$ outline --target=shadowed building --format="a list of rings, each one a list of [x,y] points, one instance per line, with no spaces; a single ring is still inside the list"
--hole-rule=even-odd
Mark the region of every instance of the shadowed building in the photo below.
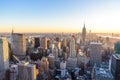
[[[91,42],[90,45],[90,63],[93,67],[95,63],[96,64],[99,66],[101,62],[102,56],[102,52],[101,54],[102,48],[102,43]]]
[[[40,41],[39,37],[35,37],[34,40],[34,47],[36,48],[40,46]]]
[[[120,54],[114,54],[112,55],[111,66],[111,72],[113,75],[115,80],[120,80]]]

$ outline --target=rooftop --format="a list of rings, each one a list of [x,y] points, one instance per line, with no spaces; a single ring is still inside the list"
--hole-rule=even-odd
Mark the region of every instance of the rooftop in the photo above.
[[[115,58],[120,60],[120,54],[113,54],[113,55]]]
[[[90,42],[90,44],[102,45],[102,43],[98,42]]]

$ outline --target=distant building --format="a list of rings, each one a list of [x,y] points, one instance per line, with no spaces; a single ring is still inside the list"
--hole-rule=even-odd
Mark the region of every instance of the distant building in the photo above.
[[[111,66],[111,72],[113,75],[115,80],[120,80],[120,54],[114,54],[112,55]]]
[[[0,80],[4,78],[5,74],[3,73],[5,73],[8,68],[9,70],[9,55],[8,42],[6,38],[0,38]]]
[[[40,38],[39,37],[35,37],[34,40],[34,47],[36,48],[40,46]]]
[[[63,39],[63,47],[66,47],[67,45],[66,39]]]
[[[82,43],[84,46],[86,37],[86,32],[85,23],[84,26],[82,30]]]
[[[24,56],[26,55],[26,41],[25,34],[15,33],[12,34],[12,38],[13,42],[12,40],[13,45],[12,49],[13,51],[14,56],[15,55],[20,59]]]
[[[75,46],[75,42],[74,38],[71,38],[70,41],[70,57],[74,58],[75,56],[76,58],[76,53]]]
[[[59,42],[54,42],[54,44],[57,49],[61,49],[61,43]]]
[[[82,67],[82,66],[86,67],[89,61],[89,58],[84,54],[86,53],[80,52],[79,52],[77,56],[77,63],[78,67]]]
[[[40,62],[40,69],[41,67],[46,74],[47,74],[49,69],[49,63],[47,59],[48,58],[43,57]]]
[[[80,44],[80,38],[81,40],[80,34],[79,32],[77,38],[76,43],[79,44]]]
[[[75,69],[73,68],[77,67],[77,58],[68,58],[67,60],[66,67],[69,69]]]
[[[61,43],[59,42],[54,41],[54,45],[53,43],[51,49],[53,54],[54,54],[56,60],[58,57],[59,51],[61,48]]]
[[[49,70],[48,65],[49,67],[49,64],[47,58],[43,57],[40,62],[39,73],[36,80],[48,80]]]
[[[40,46],[44,49],[47,49],[48,44],[47,43],[47,38],[46,37],[42,37],[40,42]]]
[[[62,52],[62,56],[64,61],[66,61],[68,58],[68,56],[66,52]]]
[[[115,53],[120,54],[120,42],[118,42],[114,44],[114,47]]]
[[[55,56],[53,54],[49,54],[48,59],[49,63],[49,67],[50,69],[54,69],[55,67]]]
[[[58,48],[55,48],[54,51],[54,53],[53,53],[55,57],[56,60],[58,57]]]
[[[102,56],[102,52],[101,54],[102,48],[102,43],[91,42],[90,45],[90,62],[91,66],[95,66],[93,65],[95,64],[99,66],[101,62]]]

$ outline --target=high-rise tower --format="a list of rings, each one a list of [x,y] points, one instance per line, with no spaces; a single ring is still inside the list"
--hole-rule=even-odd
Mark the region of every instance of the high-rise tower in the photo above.
[[[71,38],[70,41],[70,57],[76,57],[76,53],[75,46],[75,42],[74,38]]]
[[[12,40],[13,46],[12,50],[13,48],[13,54],[17,56],[17,57],[21,59],[22,57],[26,55],[26,41],[25,34],[13,33],[12,36],[13,42]]]
[[[6,70],[10,69],[9,68],[9,53],[8,42],[6,38],[0,38],[0,80],[4,80],[2,79],[5,78],[5,74]]]
[[[84,46],[86,37],[86,32],[85,23],[84,26],[82,30],[82,43]]]
[[[102,43],[92,42],[90,44],[90,62],[91,66],[95,66],[93,65],[95,64],[99,66],[101,64],[102,54]]]

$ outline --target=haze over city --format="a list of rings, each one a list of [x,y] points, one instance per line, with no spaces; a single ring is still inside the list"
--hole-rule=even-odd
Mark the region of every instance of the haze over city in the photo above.
[[[120,27],[120,0],[0,0],[0,80],[120,80],[120,31],[119,33]]]
[[[119,11],[120,5],[120,1],[118,0],[0,0],[0,32],[11,32],[12,28],[13,28],[15,32],[79,32],[81,31],[84,24],[85,23],[88,32],[90,30],[93,32],[106,32],[104,33],[110,32],[115,33],[119,32],[120,28],[120,22],[119,24],[120,18],[120,9]]]

